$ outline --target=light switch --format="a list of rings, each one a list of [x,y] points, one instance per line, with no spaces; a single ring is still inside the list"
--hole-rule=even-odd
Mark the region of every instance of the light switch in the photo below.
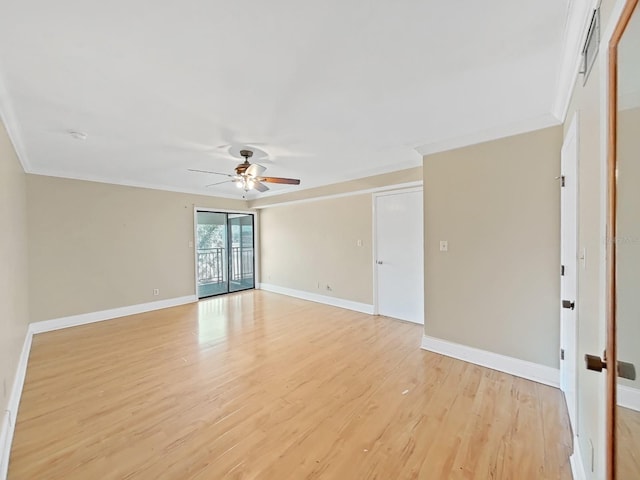
[[[363,243],[361,239],[358,239],[356,243],[357,247],[362,247],[363,245]]]
[[[447,252],[448,250],[448,241],[444,240],[441,240],[440,243],[440,251],[443,252]]]

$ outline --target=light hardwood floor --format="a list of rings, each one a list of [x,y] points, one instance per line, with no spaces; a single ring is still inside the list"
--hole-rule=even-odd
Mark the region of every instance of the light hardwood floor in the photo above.
[[[421,350],[422,327],[382,317],[376,317],[260,291],[251,291],[184,306],[34,336],[9,467],[9,480],[60,479],[346,479],[570,479],[571,438],[564,404],[559,390]]]
[[[617,414],[617,440],[618,444],[617,451],[617,477],[622,480],[635,480],[640,479],[640,412],[622,407],[618,407]]]

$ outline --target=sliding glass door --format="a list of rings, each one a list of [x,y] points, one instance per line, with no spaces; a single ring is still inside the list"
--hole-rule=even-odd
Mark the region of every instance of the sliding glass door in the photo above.
[[[229,265],[229,291],[233,292],[250,288],[254,288],[254,246],[253,215],[247,214],[230,214],[228,218],[228,223],[231,251],[231,255]]]
[[[253,214],[231,214],[207,211],[196,211],[196,262],[197,292],[198,298],[204,298],[216,295],[253,288],[255,283],[254,272],[254,239]]]

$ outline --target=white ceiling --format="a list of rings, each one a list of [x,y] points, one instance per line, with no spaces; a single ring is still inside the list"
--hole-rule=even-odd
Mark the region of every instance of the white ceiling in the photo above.
[[[326,184],[421,165],[421,152],[435,150],[455,140],[515,129],[537,128],[559,122],[551,115],[560,69],[562,45],[569,0],[468,0],[446,1],[420,0],[353,1],[237,0],[159,0],[5,0],[0,18],[0,73],[5,92],[0,91],[3,115],[26,170],[35,173],[235,197],[241,194],[232,184],[204,188],[225,177],[188,172],[187,168],[231,172],[236,162],[229,159],[227,144],[236,155],[241,145],[258,144],[257,161],[268,167],[266,175],[302,178],[300,187],[274,186],[265,195]],[[72,130],[87,133],[87,140],[77,140],[67,133]]]

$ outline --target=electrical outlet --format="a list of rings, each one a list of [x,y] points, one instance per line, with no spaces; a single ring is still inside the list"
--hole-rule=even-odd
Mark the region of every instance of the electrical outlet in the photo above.
[[[448,250],[448,241],[446,240],[441,240],[440,243],[440,251],[443,252],[447,252]]]
[[[154,296],[158,296],[159,294],[159,289],[155,288],[157,289],[153,289],[153,294]]]

